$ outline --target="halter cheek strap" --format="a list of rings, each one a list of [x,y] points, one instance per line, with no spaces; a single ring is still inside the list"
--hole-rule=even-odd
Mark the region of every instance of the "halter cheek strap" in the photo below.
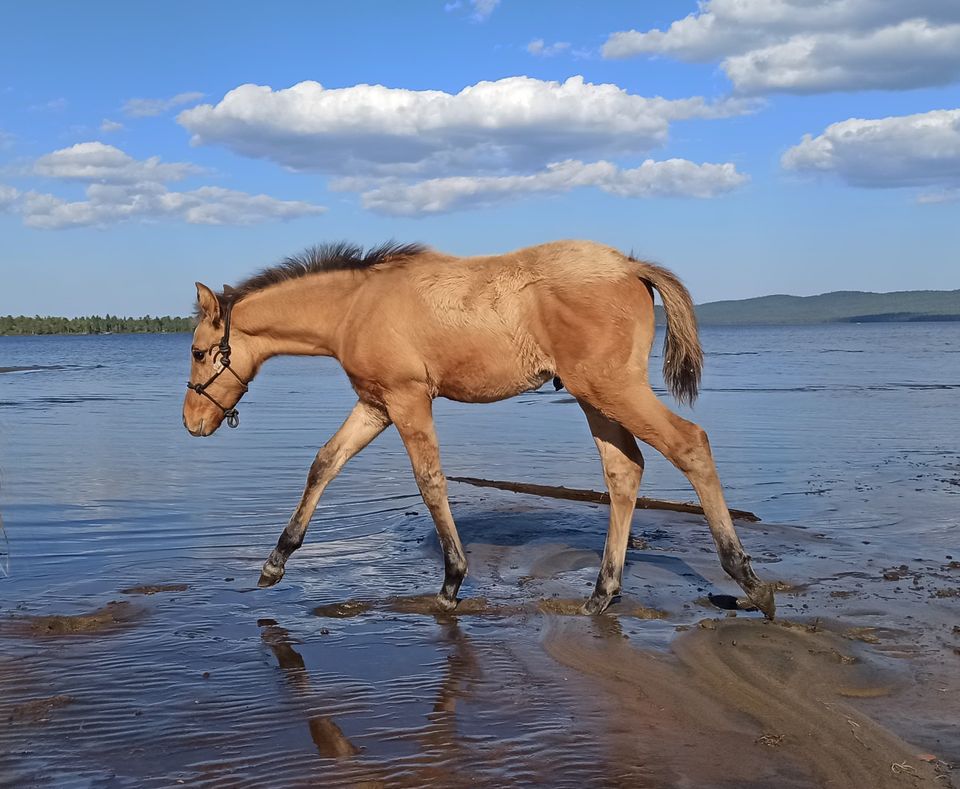
[[[223,412],[224,418],[230,428],[236,428],[239,424],[239,415],[236,407],[226,408],[205,390],[215,382],[224,371],[228,371],[233,375],[243,388],[241,396],[247,392],[249,387],[231,367],[231,351],[229,343],[230,325],[233,303],[232,299],[226,305],[224,312],[224,334],[218,345],[215,360],[221,366],[203,383],[187,382],[187,388],[205,397],[216,405]]]

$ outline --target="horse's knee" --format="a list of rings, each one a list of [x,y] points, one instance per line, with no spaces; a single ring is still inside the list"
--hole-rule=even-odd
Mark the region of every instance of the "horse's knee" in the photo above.
[[[415,479],[423,497],[429,504],[438,500],[445,496],[446,492],[446,479],[442,471],[436,468],[415,469]]]
[[[307,482],[308,488],[314,487],[322,483],[336,463],[337,455],[336,449],[329,445],[325,445],[318,453],[312,464],[308,473]]]
[[[605,468],[607,485],[612,497],[620,492],[630,495],[638,489],[641,481],[642,468],[634,464],[623,463],[612,467],[609,462]]]
[[[713,466],[713,460],[708,437],[705,431],[698,425],[688,422],[686,428],[679,432],[679,443],[673,450],[673,462],[683,473],[698,475],[712,472]]]

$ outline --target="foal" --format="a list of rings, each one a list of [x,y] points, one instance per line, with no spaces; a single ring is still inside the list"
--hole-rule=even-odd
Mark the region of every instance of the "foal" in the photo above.
[[[183,424],[195,436],[211,435],[224,420],[236,425],[236,404],[265,360],[279,354],[334,356],[341,363],[359,398],[349,417],[315,457],[299,504],[262,569],[259,586],[276,585],[291,554],[300,546],[320,496],[345,463],[393,423],[412,461],[415,479],[436,526],[444,556],[445,574],[437,605],[453,610],[467,563],[449,506],[432,414],[432,400],[438,396],[465,402],[494,402],[537,387],[557,375],[583,409],[600,455],[611,501],[609,529],[596,587],[583,607],[584,613],[601,614],[619,592],[631,521],[644,464],[634,436],[657,449],[685,474],[700,497],[724,570],[743,588],[749,602],[772,619],[775,609],[773,586],[758,579],[733,527],[704,430],[668,410],[656,397],[648,384],[648,359],[654,336],[653,289],[659,291],[667,317],[663,370],[666,383],[679,401],[694,402],[703,362],[692,302],[686,289],[671,272],[589,241],[561,241],[522,249],[505,255],[459,258],[416,245],[388,244],[367,252],[346,243],[313,248],[218,294],[197,282],[198,320],[192,347],[191,382],[183,407]]]

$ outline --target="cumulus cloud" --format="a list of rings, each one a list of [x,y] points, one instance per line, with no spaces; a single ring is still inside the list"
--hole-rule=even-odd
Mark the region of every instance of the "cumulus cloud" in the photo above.
[[[224,225],[242,225],[273,220],[283,220],[323,213],[324,207],[301,201],[285,201],[261,194],[253,194],[212,186],[180,191],[170,190],[167,185],[203,171],[194,165],[183,163],[162,163],[157,156],[139,161],[116,147],[97,142],[85,142],[41,156],[33,165],[34,174],[59,181],[86,183],[84,200],[68,200],[51,193],[32,191],[20,193],[10,187],[0,186],[0,207],[5,206],[20,214],[25,225],[40,229],[55,229],[83,226],[101,226],[134,219],[146,221],[177,220],[193,224]]]
[[[482,22],[487,20],[499,4],[501,0],[469,0],[473,9],[472,17],[473,21]]]
[[[38,175],[65,180],[100,181],[111,183],[156,182],[177,181],[202,170],[194,165],[185,163],[162,163],[158,156],[143,160],[137,160],[114,146],[98,142],[84,142],[41,156],[34,164],[34,170]]]
[[[19,208],[26,226],[41,229],[58,229],[82,226],[101,226],[132,219],[152,220],[174,219],[193,224],[220,225],[245,225],[274,220],[284,220],[323,213],[323,207],[299,201],[283,201],[264,195],[254,195],[217,187],[207,187],[181,192],[168,191],[162,184],[92,184],[86,188],[86,200],[70,202],[51,194],[29,192],[23,196]]]
[[[833,172],[849,185],[874,188],[915,187],[943,188],[948,192],[960,187],[960,108],[871,120],[851,118],[831,125],[819,136],[805,135],[800,143],[784,152],[781,161],[783,168],[799,171]],[[927,196],[926,202],[935,202],[936,192]]]
[[[6,185],[0,184],[0,212],[4,212],[13,206],[19,195],[19,191],[14,188]]]
[[[645,160],[638,168],[622,169],[608,161],[589,163],[571,160],[551,164],[542,171],[528,175],[453,177],[431,179],[412,184],[399,182],[382,184],[361,194],[363,207],[385,214],[408,216],[440,213],[465,208],[492,204],[534,193],[560,193],[583,187],[595,187],[609,193],[624,197],[712,197],[736,188],[748,180],[746,176],[738,172],[733,164],[698,164],[684,159],[672,159],[664,161]]]
[[[184,92],[168,98],[131,98],[123,105],[123,111],[126,115],[134,117],[148,117],[157,116],[182,105],[196,102],[203,98],[204,94],[200,92]]]
[[[717,60],[738,91],[744,93],[787,92],[802,93],[867,89],[902,89],[945,84],[960,77],[960,3],[944,0],[821,0],[706,0],[698,11],[672,23],[666,30],[624,31],[611,34],[602,48],[605,58],[664,55],[688,61],[707,62]]]
[[[449,13],[463,9],[468,9],[470,12],[470,20],[477,23],[482,23],[487,20],[499,4],[501,0],[453,0],[444,4],[444,10]]]
[[[937,27],[924,20],[915,19],[862,34],[832,33],[794,36],[785,42],[727,58],[723,67],[738,90],[748,93],[775,91],[798,93],[814,93],[847,89],[904,89],[946,84],[960,77],[960,24]]]
[[[101,122],[100,129],[102,133],[110,133],[123,130],[125,128],[123,124],[106,118]]]
[[[566,42],[557,42],[547,45],[543,38],[532,40],[526,47],[527,52],[535,56],[542,57],[552,57],[560,54],[566,51],[570,48],[570,43]]]
[[[522,77],[480,82],[454,94],[433,90],[418,91],[365,84],[331,90],[309,80],[281,90],[250,84],[231,90],[217,105],[204,104],[179,113],[177,121],[192,133],[194,144],[219,144],[245,156],[268,159],[295,170],[317,170],[336,174],[395,176],[435,176],[462,173],[490,173],[541,168],[549,162],[566,158],[644,152],[667,141],[670,122],[684,119],[725,117],[753,110],[753,103],[732,98],[711,104],[700,97],[672,100],[633,95],[613,84],[591,84],[578,75],[561,83]]]

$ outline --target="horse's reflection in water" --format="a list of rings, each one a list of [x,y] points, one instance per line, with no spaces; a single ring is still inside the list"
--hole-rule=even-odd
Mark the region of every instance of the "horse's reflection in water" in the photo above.
[[[437,613],[434,617],[440,629],[440,641],[450,647],[445,659],[442,679],[426,725],[412,730],[397,731],[394,735],[395,739],[412,740],[420,744],[422,754],[445,761],[456,757],[459,750],[456,717],[457,700],[468,695],[471,684],[481,677],[479,662],[466,634],[462,631],[455,616],[445,613]],[[310,677],[302,656],[293,646],[297,642],[287,630],[271,619],[260,619],[257,625],[261,627],[261,639],[274,655],[288,683],[299,697],[309,697],[313,695]],[[339,759],[358,755],[362,749],[351,742],[330,716],[319,715],[308,718],[310,735],[322,757]]]
[[[272,651],[287,681],[298,695],[307,696],[311,694],[311,684],[303,658],[293,646],[294,641],[288,631],[271,619],[260,619],[257,625],[261,627],[261,639]],[[339,727],[330,717],[321,715],[309,718],[308,723],[311,737],[320,755],[329,758],[341,758],[356,755],[361,749],[351,743]]]
[[[479,664],[467,637],[461,629],[456,618],[448,615],[436,615],[435,618],[440,626],[442,640],[452,647],[451,651],[447,656],[447,669],[433,708],[433,713],[428,717],[432,723],[438,726],[450,726],[452,736],[457,698],[467,695],[470,683],[480,677]],[[446,738],[449,742],[453,736]]]

